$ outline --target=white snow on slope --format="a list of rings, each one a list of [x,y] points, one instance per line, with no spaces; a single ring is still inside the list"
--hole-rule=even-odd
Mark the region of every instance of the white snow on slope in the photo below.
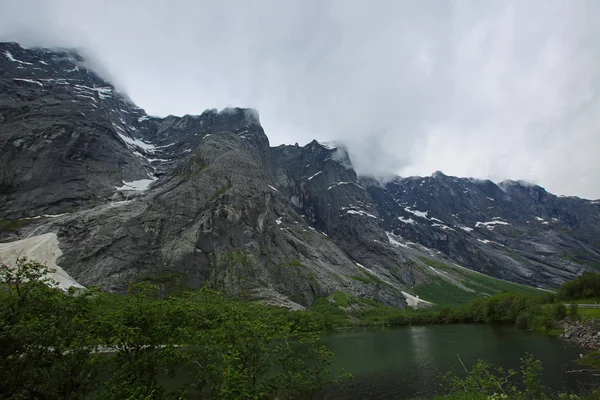
[[[490,244],[490,243],[494,244],[504,247],[506,246],[502,244],[497,242],[485,239],[476,239],[480,242],[486,244]]]
[[[269,187],[270,188],[278,192],[280,191],[276,188],[270,185],[268,185]]]
[[[538,216],[537,216],[534,218],[538,221],[544,221],[544,219]]]
[[[419,308],[422,306],[426,307],[435,304],[418,298],[420,297],[416,296],[415,296],[403,291],[401,291],[401,292],[405,298],[409,307],[415,308]]]
[[[334,184],[330,186],[329,186],[327,190],[329,190],[335,187],[340,185],[353,184],[352,182],[339,182]]]
[[[22,61],[14,58],[12,54],[8,51],[5,51],[5,55],[10,61],[15,62],[26,65],[34,65],[31,63]]]
[[[449,230],[454,231],[454,229],[448,226],[442,224],[434,223],[430,226],[434,227],[438,227],[444,230]]]
[[[406,219],[402,217],[398,217],[398,221],[399,220],[404,223],[410,224],[414,224],[416,222],[411,218]]]
[[[457,226],[458,228],[463,230],[467,232],[470,232],[474,230],[474,229],[469,227],[463,226]]]
[[[308,178],[308,180],[312,180],[312,179],[320,174],[322,174],[322,171],[319,171],[313,175],[312,176]]]
[[[389,232],[386,232],[387,238],[388,236],[389,243],[393,245],[394,246],[398,247],[398,246],[406,248],[411,248],[405,244],[400,242],[395,239],[393,233]]]
[[[144,150],[148,151],[152,151],[156,149],[154,145],[144,142],[138,139],[133,139],[118,132],[117,132],[120,138],[128,144],[134,146],[136,146]],[[115,125],[115,128],[117,128],[122,131],[123,131],[123,129]]]
[[[13,78],[13,80],[26,82],[31,83],[33,83],[39,85],[43,87],[43,84],[37,81],[29,79]]]
[[[172,160],[166,159],[158,159],[146,158],[148,161],[152,163],[153,162],[158,162],[162,163],[163,162],[168,162]]]
[[[411,208],[405,207],[404,209],[405,211],[414,215],[421,218],[429,219],[428,216],[428,211],[422,212],[423,211],[413,210],[409,209]]]
[[[282,217],[280,217],[277,219],[276,220],[277,225],[283,224],[282,223]]]
[[[164,148],[172,146],[178,143],[176,142],[171,143],[166,145],[155,146],[155,149],[162,148]]]
[[[144,191],[148,189],[151,183],[157,180],[157,178],[152,178],[154,179],[144,179],[132,181],[131,182],[123,181],[123,186],[119,187],[115,187],[117,191],[123,190]]]
[[[45,234],[7,243],[0,243],[0,261],[8,265],[14,265],[15,261],[20,257],[26,257],[31,260],[44,264],[48,267],[57,271],[48,276],[58,282],[58,287],[64,290],[70,287],[84,288],[56,264],[56,260],[63,254],[59,247],[59,242],[55,233],[47,233]]]
[[[33,219],[50,218],[55,218],[63,216],[69,213],[63,213],[61,214],[45,214],[33,217],[22,218],[25,219]]]
[[[347,214],[362,215],[377,219],[378,218],[374,215],[366,212],[362,210],[347,210],[346,212]]]
[[[76,84],[75,83],[74,87],[76,90],[83,91],[81,90],[93,91],[97,92],[100,98],[102,99],[106,99],[111,97],[113,93],[113,92],[112,88],[108,87],[90,87],[82,85]]]
[[[504,221],[496,220],[492,221],[486,222],[477,222],[475,226],[476,228],[479,227],[486,227],[490,230],[491,230],[497,225],[510,225],[510,224]]]

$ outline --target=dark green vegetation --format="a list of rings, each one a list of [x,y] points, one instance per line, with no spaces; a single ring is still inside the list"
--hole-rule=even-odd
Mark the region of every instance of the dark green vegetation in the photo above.
[[[542,295],[530,296],[509,292],[505,292],[486,298],[477,298],[463,305],[457,305],[453,307],[437,307],[421,310],[400,310],[387,307],[367,299],[362,299],[340,292],[336,292],[328,298],[318,300],[310,309],[320,315],[327,316],[323,319],[315,317],[315,321],[322,321],[324,327],[358,325],[413,325],[459,323],[477,323],[514,325],[520,328],[533,330],[545,333],[551,333],[555,329],[559,329],[559,323],[567,314],[567,308],[550,293]]]
[[[554,334],[560,331],[560,321],[568,315],[572,318],[591,317],[600,317],[600,309],[569,309],[563,304],[591,301],[600,298],[600,273],[586,273],[580,277],[563,285],[556,293],[544,291],[506,282],[468,271],[464,271],[467,278],[462,284],[484,287],[495,290],[494,295],[482,296],[464,290],[441,279],[420,287],[415,290],[422,298],[436,302],[433,307],[420,310],[400,310],[384,306],[370,299],[360,298],[341,292],[335,292],[328,297],[317,300],[311,307],[313,314],[311,320],[326,330],[338,326],[403,325],[443,324],[450,323],[478,323],[512,325],[522,329],[527,329],[545,333]],[[436,263],[434,268],[445,268],[443,263]]]
[[[337,382],[346,377],[343,373],[333,374],[327,367],[335,359],[332,353],[319,343],[318,325],[305,318],[304,314],[270,308],[258,304],[225,298],[218,293],[207,289],[161,298],[157,287],[146,281],[132,285],[127,296],[109,295],[93,290],[63,292],[51,287],[53,282],[45,277],[48,269],[39,264],[21,259],[14,270],[2,265],[0,278],[4,283],[0,295],[0,399],[168,399],[172,398],[231,399],[281,399],[310,397],[324,385]],[[177,384],[171,379],[177,370]]]
[[[561,299],[566,300],[595,299],[600,298],[600,273],[585,272],[583,275],[573,280],[562,285],[557,296]]]
[[[600,393],[594,392],[578,395],[563,393],[551,395],[547,394],[540,383],[540,379],[543,369],[542,363],[530,354],[526,354],[521,360],[521,365],[519,371],[504,369],[500,367],[496,367],[482,359],[469,370],[462,364],[465,372],[460,376],[451,372],[444,374],[441,378],[443,387],[448,394],[436,397],[432,400],[498,400],[502,399],[513,400],[549,400],[553,399],[560,400],[595,400],[599,398]]]
[[[0,293],[0,383],[0,399],[40,398],[47,399],[275,399],[312,398],[325,386],[343,382],[348,376],[341,371],[334,373],[328,369],[335,356],[320,343],[320,332],[342,326],[384,324],[478,323],[515,325],[521,328],[553,333],[565,317],[580,318],[582,309],[566,308],[562,302],[600,297],[599,274],[588,274],[565,285],[556,294],[537,291],[503,292],[487,297],[479,297],[465,304],[462,299],[447,307],[439,306],[426,310],[399,310],[386,307],[370,299],[360,298],[338,291],[315,302],[309,311],[291,312],[240,299],[229,298],[209,289],[194,291],[181,290],[168,297],[161,296],[158,287],[147,280],[132,285],[126,295],[110,295],[94,289],[64,292],[52,287],[54,283],[45,277],[50,270],[40,264],[22,259],[12,268],[1,265],[0,281],[5,282]],[[523,359],[519,386],[512,383],[518,373],[497,369],[482,361],[469,370],[465,367],[466,376],[445,375],[447,399],[548,399],[537,383],[542,366],[529,355]],[[489,289],[492,285],[483,276],[469,280]],[[595,355],[583,360],[594,368],[600,368]],[[244,255],[230,254],[232,263]],[[300,267],[293,259],[288,263],[290,267]]]

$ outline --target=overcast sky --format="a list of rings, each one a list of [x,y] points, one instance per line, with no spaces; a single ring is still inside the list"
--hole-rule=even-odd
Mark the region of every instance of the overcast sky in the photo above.
[[[200,114],[204,109],[240,106],[256,108],[272,145],[338,140],[346,143],[358,172],[369,174],[430,175],[435,169],[453,175],[489,178],[498,181],[506,178],[530,180],[555,193],[600,199],[600,0],[573,0],[375,1],[275,0],[216,1],[176,0],[0,0],[0,39],[17,41],[27,45],[70,46],[84,48],[89,56],[103,64],[97,67],[149,114],[164,115]]]

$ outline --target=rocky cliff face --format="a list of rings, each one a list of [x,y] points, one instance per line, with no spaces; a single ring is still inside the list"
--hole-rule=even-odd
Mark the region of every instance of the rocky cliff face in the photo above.
[[[543,188],[523,182],[507,181],[496,184],[490,181],[450,177],[438,172],[429,177],[415,177],[395,180],[384,185],[371,185],[368,190],[380,209],[388,229],[405,238],[438,250],[459,264],[490,275],[517,282],[547,286],[557,286],[586,269],[600,267],[600,203],[572,197],[558,197],[547,192]]]
[[[575,198],[558,198],[539,188],[517,182],[495,183],[448,177],[438,172],[431,177],[399,179],[384,184],[372,179],[357,176],[343,147],[314,141],[305,146],[282,146],[271,148],[254,109],[207,110],[200,115],[160,118],[149,116],[87,67],[76,52],[21,48],[18,44],[4,43],[0,47],[0,239],[6,242],[55,232],[63,255],[56,262],[82,285],[99,285],[114,291],[124,290],[129,282],[145,278],[159,282],[176,281],[193,287],[206,284],[225,291],[291,307],[301,307],[338,290],[399,307],[420,302],[405,292],[441,278],[457,284],[453,276],[441,274],[422,260],[433,259],[454,263],[505,279],[543,286],[554,286],[599,262],[599,204]]]

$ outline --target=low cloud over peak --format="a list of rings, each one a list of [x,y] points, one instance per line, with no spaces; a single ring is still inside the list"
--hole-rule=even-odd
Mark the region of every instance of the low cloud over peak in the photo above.
[[[215,2],[141,0],[105,1],[98,13],[98,4],[73,0],[42,1],[8,0],[0,4],[0,39],[36,45],[84,48],[103,64],[102,73],[152,115],[197,114],[206,108],[235,106],[256,108],[272,144],[309,142],[314,139],[344,143],[358,172],[365,175],[428,175],[439,169],[450,175],[481,177],[499,181],[510,178],[535,182],[555,193],[600,198],[600,159],[596,154],[600,146],[600,49],[595,43],[600,34],[600,3],[594,0],[562,1],[382,1],[375,3],[359,1],[243,1]]]

